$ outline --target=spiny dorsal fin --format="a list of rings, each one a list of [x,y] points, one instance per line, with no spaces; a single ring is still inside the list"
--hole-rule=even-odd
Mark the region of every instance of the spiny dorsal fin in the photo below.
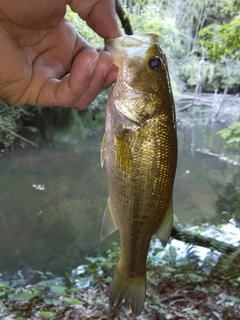
[[[117,228],[116,224],[112,215],[112,212],[110,203],[110,199],[108,197],[108,202],[105,210],[102,222],[101,232],[100,237],[100,241],[102,241],[108,236],[114,232]]]
[[[165,247],[167,243],[170,236],[173,224],[173,212],[172,199],[171,199],[169,204],[168,209],[166,213],[163,221],[159,229],[156,233],[156,235],[159,239],[164,247]]]
[[[105,161],[106,155],[106,138],[104,133],[101,145],[100,154],[100,159],[101,167],[103,167]]]

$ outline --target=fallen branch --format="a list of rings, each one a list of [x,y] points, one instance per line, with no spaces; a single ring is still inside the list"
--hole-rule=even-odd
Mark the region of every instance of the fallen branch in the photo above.
[[[198,148],[196,149],[195,150],[195,151],[200,153],[215,157],[219,158],[219,160],[225,161],[229,163],[231,163],[235,165],[240,166],[240,162],[235,161],[231,159],[230,159],[222,154],[217,154],[212,152],[208,149],[204,148]]]
[[[38,147],[38,145],[31,141],[23,137],[11,130],[7,128],[2,125],[0,125],[0,129],[1,128],[6,131],[7,131],[16,137],[36,147]]]
[[[171,233],[171,237],[177,240],[179,240],[192,245],[196,245],[207,248],[212,250],[216,250],[222,253],[227,254],[237,251],[236,250],[240,248],[212,238],[199,235],[196,235],[186,231],[179,230],[175,227],[174,226]]]

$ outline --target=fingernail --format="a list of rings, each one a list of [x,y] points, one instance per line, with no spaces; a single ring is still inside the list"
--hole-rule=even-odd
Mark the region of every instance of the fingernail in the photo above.
[[[113,64],[112,62],[111,64],[104,68],[103,73],[104,79],[106,77],[108,72],[112,66]]]
[[[93,59],[89,66],[89,73],[92,74],[93,74],[94,71],[96,67],[98,60],[99,56],[98,52],[97,55],[94,59],[94,61]]]

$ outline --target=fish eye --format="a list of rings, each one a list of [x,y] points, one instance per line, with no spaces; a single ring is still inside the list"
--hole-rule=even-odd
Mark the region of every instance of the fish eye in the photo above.
[[[156,56],[154,56],[150,58],[148,62],[149,63],[149,67],[153,70],[154,70],[158,69],[161,65],[162,63],[160,57]]]

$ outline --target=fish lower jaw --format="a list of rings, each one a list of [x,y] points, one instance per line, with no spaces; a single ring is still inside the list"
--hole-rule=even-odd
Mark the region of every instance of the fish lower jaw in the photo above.
[[[115,84],[114,87],[113,94],[113,98],[114,100],[125,101],[129,101],[130,104],[132,100],[142,98],[145,93],[140,92],[136,92],[130,85],[129,86],[126,80],[124,81],[124,85],[123,87],[121,79],[118,79]],[[119,78],[121,77],[119,76],[118,76]]]

